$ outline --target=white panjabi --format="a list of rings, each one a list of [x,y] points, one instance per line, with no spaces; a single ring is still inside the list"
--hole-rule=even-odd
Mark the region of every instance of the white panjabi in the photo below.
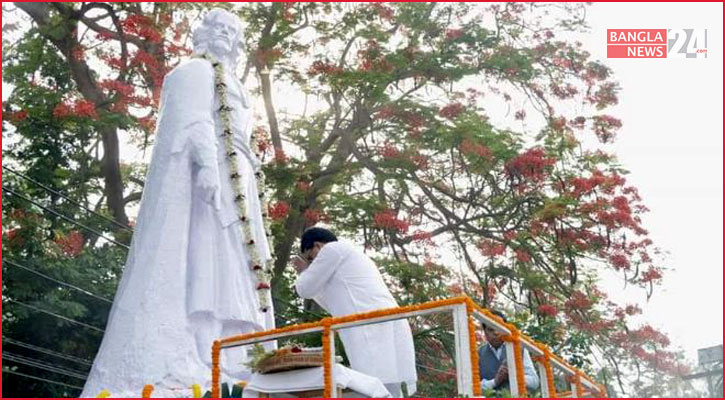
[[[397,307],[397,303],[385,284],[381,275],[373,261],[353,245],[344,241],[326,243],[309,267],[301,273],[296,282],[296,289],[300,297],[313,299],[333,316],[340,316],[387,308]],[[380,379],[388,388],[405,382],[409,395],[415,393],[417,379],[414,348],[410,326],[406,319],[340,330],[339,333],[352,369]]]
[[[210,387],[211,344],[214,339],[224,336],[274,328],[274,311],[261,312],[256,290],[256,277],[251,269],[243,235],[232,194],[230,174],[234,169],[242,176],[255,243],[263,260],[272,258],[265,234],[253,165],[256,160],[249,148],[252,119],[249,97],[233,75],[227,75],[228,104],[233,108],[232,126],[235,149],[248,156],[237,157],[237,165],[227,165],[218,110],[219,102],[214,87],[214,71],[208,60],[192,59],[181,64],[168,74],[164,82],[155,143],[133,239],[119,288],[115,297],[102,343],[81,396],[94,397],[103,390],[107,390],[115,397],[138,397],[145,383],[155,385],[154,396],[177,397],[189,395],[192,383]],[[239,380],[251,375],[245,365],[245,348],[222,352],[223,377]],[[220,190],[219,202],[209,202],[198,185],[198,173],[204,168],[210,168],[218,179]]]

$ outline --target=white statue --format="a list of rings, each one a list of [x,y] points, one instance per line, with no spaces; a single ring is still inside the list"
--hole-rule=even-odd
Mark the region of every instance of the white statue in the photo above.
[[[207,14],[193,37],[196,57],[178,66],[167,75],[164,83],[155,144],[131,248],[101,346],[83,392],[83,397],[94,397],[105,388],[115,397],[139,397],[144,384],[155,385],[154,396],[189,396],[192,383],[210,388],[211,345],[214,338],[274,328],[274,319],[269,290],[270,245],[265,230],[263,204],[258,186],[261,175],[260,164],[250,146],[252,115],[250,98],[234,74],[242,48],[240,22],[235,16],[221,9],[214,9]],[[246,379],[250,373],[244,366],[245,352],[242,348],[222,352],[222,372],[229,379]]]

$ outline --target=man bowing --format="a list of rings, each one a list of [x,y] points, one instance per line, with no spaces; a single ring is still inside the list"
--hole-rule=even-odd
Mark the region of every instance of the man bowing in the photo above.
[[[333,316],[341,316],[398,306],[383,280],[374,262],[361,251],[349,243],[338,241],[333,232],[322,228],[314,227],[306,230],[301,237],[301,256],[293,263],[299,274],[296,284],[296,290],[300,297],[313,299]],[[408,395],[415,393],[417,379],[413,341],[410,326],[405,319],[340,330],[339,333],[352,369],[380,379],[394,397],[401,397],[401,383],[405,383]]]

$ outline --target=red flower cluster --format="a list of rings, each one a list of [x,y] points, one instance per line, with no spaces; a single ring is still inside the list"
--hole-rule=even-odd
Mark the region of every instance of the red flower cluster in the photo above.
[[[445,40],[450,41],[455,40],[463,36],[465,32],[461,29],[446,29],[445,34]]]
[[[288,214],[290,209],[290,205],[284,201],[279,201],[269,208],[269,214],[272,220],[278,221],[284,219]]]
[[[411,136],[417,136],[425,123],[425,118],[416,112],[398,109],[391,105],[385,105],[378,110],[375,114],[375,118],[387,120],[397,119],[405,123],[410,131]]]
[[[18,248],[23,246],[25,242],[22,236],[22,228],[17,228],[6,232],[3,235],[3,240],[12,248]]]
[[[638,329],[629,331],[628,340],[632,341],[636,343],[640,343],[653,342],[665,347],[669,345],[670,341],[668,337],[664,334],[658,331],[649,325],[644,325]]]
[[[421,154],[412,155],[410,159],[414,165],[419,169],[421,170],[425,170],[427,169],[429,165],[428,158],[425,156]]]
[[[303,192],[307,192],[310,188],[311,187],[311,183],[302,181],[299,181],[296,185],[297,189]]]
[[[372,8],[376,11],[379,17],[383,20],[387,21],[391,21],[392,20],[394,16],[394,12],[392,8],[386,6],[381,3],[372,3]]]
[[[415,242],[424,242],[432,244],[432,237],[433,237],[431,232],[421,231],[415,231],[411,237],[411,240]]]
[[[312,77],[319,75],[334,75],[338,74],[342,72],[341,68],[328,61],[316,60],[318,61],[314,61],[308,70],[308,75]]]
[[[384,229],[391,230],[395,230],[404,233],[408,231],[410,224],[409,222],[402,220],[397,218],[397,212],[388,209],[383,211],[375,213],[373,218],[374,226]]]
[[[571,122],[571,126],[577,129],[583,129],[586,122],[586,118],[582,116],[576,116]]]
[[[74,106],[74,110],[76,115],[80,117],[96,118],[98,115],[96,111],[95,104],[92,102],[84,99],[76,102]]]
[[[449,290],[452,295],[457,296],[462,294],[463,292],[463,290],[460,284],[458,283],[454,283],[450,285],[449,286]]]
[[[262,48],[256,50],[255,55],[256,59],[260,65],[265,65],[273,63],[281,58],[283,54],[281,50],[276,48],[268,49],[260,49]]]
[[[69,116],[73,113],[73,110],[71,106],[66,103],[60,103],[54,108],[53,112],[53,116],[57,118],[63,118]]]
[[[619,88],[617,84],[613,82],[607,82],[602,84],[600,88],[593,95],[588,97],[587,100],[591,103],[596,105],[597,109],[601,109],[600,110],[612,105],[616,105],[618,102],[617,92]]]
[[[610,255],[609,260],[612,266],[617,270],[629,270],[631,266],[630,262],[626,255],[621,253]]]
[[[303,216],[309,227],[321,221],[325,222],[329,220],[328,216],[317,209],[309,208],[303,214]]]
[[[146,16],[135,14],[131,14],[124,20],[121,23],[124,33],[138,36],[153,43],[159,43],[162,39],[162,35],[154,28],[152,19]]]
[[[393,67],[383,56],[381,47],[379,45],[374,39],[370,39],[367,43],[366,48],[358,52],[361,62],[359,69],[363,71],[373,71],[388,72],[392,71]]]
[[[562,86],[552,83],[550,86],[551,91],[554,96],[560,99],[568,99],[573,97],[578,94],[578,89],[572,85],[568,84],[564,86]]]
[[[439,113],[441,116],[450,120],[454,120],[464,111],[464,107],[461,103],[456,102],[449,104],[442,108]]]
[[[666,347],[671,343],[667,336],[648,325],[644,325],[638,329],[627,332],[616,332],[611,335],[611,339],[614,344],[628,351],[634,356],[647,363],[652,367],[665,373],[675,375],[688,373],[689,369],[678,362],[675,353],[656,349],[660,347]],[[646,351],[644,347],[656,348],[651,352]]]
[[[82,99],[77,101],[72,105],[65,103],[60,103],[53,109],[53,116],[57,118],[64,118],[73,115],[80,117],[97,118],[98,116],[94,103],[84,99]]]
[[[121,97],[126,98],[131,96],[134,94],[135,90],[133,86],[124,82],[117,80],[107,79],[99,82],[98,85],[100,88],[110,92],[118,93]]]
[[[589,309],[593,305],[593,301],[587,297],[587,295],[580,291],[577,290],[572,293],[570,298],[564,303],[565,307],[569,310],[585,310]]]
[[[552,157],[547,157],[545,151],[540,148],[532,148],[512,159],[506,163],[505,169],[507,174],[511,177],[517,177],[519,176],[532,181],[537,182],[543,181],[546,177],[547,170],[556,163],[556,159]]]
[[[610,69],[602,64],[596,63],[588,63],[581,77],[590,85],[592,85],[594,81],[600,81],[604,80],[608,78],[610,74]]]
[[[478,247],[480,251],[484,256],[493,257],[499,256],[505,254],[506,247],[504,244],[498,243],[492,240],[488,240],[484,239],[479,242]]]
[[[386,104],[386,105],[382,107],[375,113],[375,117],[379,119],[384,119],[386,120],[396,116],[396,112],[395,107],[389,104]]]
[[[16,124],[21,122],[28,118],[29,113],[25,110],[20,110],[15,112],[9,113],[9,118],[12,122]]]
[[[531,256],[526,250],[518,249],[516,250],[515,251],[515,255],[518,261],[523,262],[521,263],[526,263],[531,261]]]
[[[650,267],[650,268],[643,272],[642,276],[641,276],[640,280],[642,283],[646,283],[658,281],[662,278],[662,273],[658,268],[654,267]]]
[[[389,143],[386,143],[379,151],[379,153],[383,158],[388,159],[392,159],[397,158],[400,156],[401,152],[393,145]]]
[[[287,156],[282,148],[276,147],[274,149],[274,162],[278,164],[285,164],[289,161],[289,157]]]
[[[79,61],[84,59],[85,57],[85,50],[86,50],[83,46],[77,45],[79,46],[74,47],[71,52],[71,56],[74,60]]]
[[[582,177],[570,178],[564,186],[569,187],[568,194],[576,198],[579,198],[585,195],[592,194],[595,189],[599,189],[606,194],[612,194],[615,192],[615,188],[623,185],[627,180],[616,173],[610,175],[606,175],[602,172],[598,170],[595,170],[590,177]]]
[[[77,231],[72,231],[64,236],[60,236],[55,239],[55,243],[59,245],[64,254],[69,255],[67,256],[75,257],[79,255],[83,249],[84,241],[83,235]]]
[[[554,305],[548,304],[542,304],[537,308],[537,311],[540,315],[545,316],[554,317],[558,314],[558,310]]]
[[[613,140],[617,130],[622,127],[622,122],[618,119],[608,115],[602,115],[598,116],[592,116],[594,132],[598,138],[602,143],[607,143]]]
[[[495,283],[492,282],[487,285],[487,294],[490,302],[494,299],[498,292],[498,288]]]
[[[493,155],[491,151],[487,146],[480,144],[474,142],[468,139],[464,139],[461,143],[459,147],[460,151],[465,154],[472,155],[476,155],[487,159],[491,159]]]
[[[267,150],[271,147],[271,143],[267,135],[265,130],[263,126],[259,126],[255,128],[253,134],[256,140],[257,144],[257,151],[261,154],[265,154]]]
[[[137,122],[141,128],[147,132],[151,133],[154,132],[156,125],[156,120],[154,117],[150,116],[147,116],[143,117],[137,118]]]

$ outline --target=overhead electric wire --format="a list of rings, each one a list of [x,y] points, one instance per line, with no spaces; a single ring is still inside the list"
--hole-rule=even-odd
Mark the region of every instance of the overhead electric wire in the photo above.
[[[106,236],[102,233],[79,222],[74,219],[67,216],[53,209],[43,205],[5,186],[2,186],[2,190],[8,192],[12,195],[20,198],[31,203],[81,228],[101,237],[110,242],[111,242],[128,250],[129,246],[126,245]]]
[[[26,343],[7,337],[3,337],[2,342],[32,350],[48,355],[49,355],[88,366],[92,365],[91,361],[77,357],[58,352],[52,350],[37,346]]]
[[[42,360],[39,360],[14,354],[4,351],[2,354],[2,359],[21,364],[45,370],[51,372],[83,380],[87,379],[87,375],[78,371],[67,369],[43,362]]]
[[[89,329],[103,333],[104,330],[95,326],[84,323],[61,315],[47,310],[15,300],[9,299],[3,299],[6,301],[14,303],[38,312],[44,313],[77,325],[85,327]]]
[[[72,385],[65,383],[57,381],[39,377],[32,375],[19,372],[7,369],[8,368],[3,368],[2,373],[7,373],[20,376],[27,378],[36,380],[48,383],[67,387],[75,389],[82,390],[83,388],[79,386]]]
[[[34,184],[48,192],[54,194],[63,198],[81,208],[117,226],[122,229],[132,232],[134,231],[129,227],[124,225],[119,222],[101,214],[91,209],[86,207],[79,202],[74,200],[68,196],[49,187],[27,176],[8,167],[3,164],[2,168],[29,182]]]
[[[3,259],[2,262],[17,268],[19,268],[59,284],[78,291],[89,296],[105,302],[111,304],[113,302],[107,298],[101,296],[84,289],[63,281],[54,278],[40,272],[35,269],[24,266],[16,262],[7,259]]]

